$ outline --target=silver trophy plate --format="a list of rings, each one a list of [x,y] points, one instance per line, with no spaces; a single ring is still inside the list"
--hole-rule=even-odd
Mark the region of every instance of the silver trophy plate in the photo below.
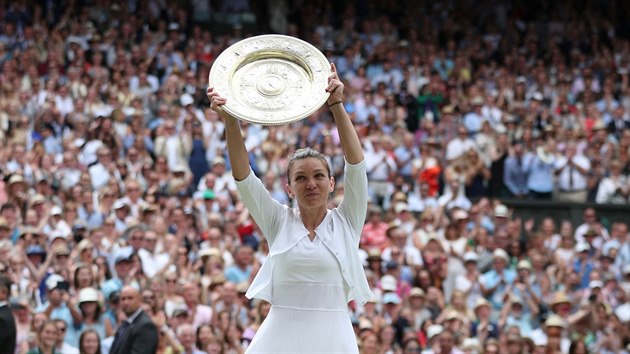
[[[279,35],[262,35],[244,39],[232,45],[222,52],[214,62],[209,75],[209,86],[228,100],[222,109],[237,119],[260,125],[278,125],[287,124],[305,118],[317,110],[325,103],[329,96],[326,90],[328,77],[331,73],[329,61],[322,52],[309,43],[294,37]]]

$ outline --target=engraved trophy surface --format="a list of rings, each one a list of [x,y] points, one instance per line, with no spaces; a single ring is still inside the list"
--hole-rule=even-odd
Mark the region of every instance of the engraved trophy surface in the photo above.
[[[227,99],[224,110],[236,118],[251,123],[263,125],[278,125],[287,124],[305,118],[321,107],[330,95],[325,90],[330,72],[330,65],[323,53],[309,43],[294,37],[279,35],[261,35],[242,40],[234,44],[221,53],[212,66],[209,77],[209,85]]]

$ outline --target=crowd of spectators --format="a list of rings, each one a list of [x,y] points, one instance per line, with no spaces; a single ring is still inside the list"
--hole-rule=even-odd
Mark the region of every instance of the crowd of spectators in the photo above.
[[[361,353],[628,353],[630,340],[630,236],[627,222],[603,223],[593,208],[586,208],[580,224],[555,219],[521,220],[503,202],[511,198],[629,205],[630,201],[630,40],[625,16],[630,10],[625,1],[437,1],[433,2],[395,1],[340,2],[328,1],[267,1],[253,9],[248,1],[190,1],[189,7],[170,0],[115,2],[111,1],[0,1],[0,275],[11,279],[9,302],[16,320],[19,354],[46,344],[60,354],[107,352],[114,333],[126,316],[120,309],[120,289],[129,284],[140,290],[145,310],[160,330],[159,353],[242,353],[269,311],[269,303],[244,298],[249,283],[267,256],[267,243],[240,202],[226,157],[223,124],[209,106],[205,94],[210,66],[223,49],[243,38],[271,30],[306,39],[333,61],[345,83],[345,104],[364,144],[371,200],[360,248],[374,297],[364,305],[348,304]],[[308,118],[285,126],[264,127],[242,123],[253,169],[278,201],[290,203],[284,188],[287,157],[295,149],[311,146],[327,155],[338,187],[329,201],[333,207],[343,192],[343,158],[332,117],[325,107]],[[219,14],[232,21],[228,32],[214,32],[209,22]],[[238,20],[256,16],[258,30],[250,30]]]

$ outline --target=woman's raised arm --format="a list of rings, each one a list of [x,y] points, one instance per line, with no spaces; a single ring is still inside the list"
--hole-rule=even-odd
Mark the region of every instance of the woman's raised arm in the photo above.
[[[214,91],[212,87],[207,88],[207,95],[211,104],[211,108],[215,111],[224,119],[226,132],[226,140],[229,160],[232,170],[232,174],[235,180],[240,181],[245,179],[250,174],[249,156],[241,133],[239,121],[235,118],[227,113],[221,106],[225,104],[227,100]]]

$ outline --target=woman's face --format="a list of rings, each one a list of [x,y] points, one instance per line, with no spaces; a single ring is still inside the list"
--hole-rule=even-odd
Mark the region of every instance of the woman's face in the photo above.
[[[465,298],[463,293],[459,292],[455,293],[454,293],[452,298],[452,302],[455,307],[461,307],[465,306]]]
[[[33,317],[32,324],[32,328],[35,330],[37,330],[47,319],[46,315],[43,313],[38,313]]]
[[[78,271],[77,276],[77,281],[80,288],[83,288],[88,286],[91,285],[92,281],[92,276],[91,271],[90,269],[86,267],[87,268],[82,268]]]
[[[388,326],[384,328],[383,329],[381,333],[381,341],[385,343],[389,343],[393,342],[394,337],[395,333],[393,327],[389,326]]]
[[[98,335],[94,332],[90,332],[84,336],[82,345],[86,354],[96,354],[99,346],[99,340]]]
[[[80,304],[80,306],[86,314],[91,314],[95,313],[98,306],[96,302],[85,302]]]
[[[364,337],[361,342],[362,343],[361,347],[363,348],[362,352],[368,353],[375,352],[377,348],[377,344],[378,342],[377,337],[373,334],[369,334]]]
[[[43,345],[50,348],[54,347],[58,336],[58,332],[57,328],[54,323],[47,323],[41,332],[40,339],[41,340]]]
[[[208,340],[214,335],[211,328],[209,326],[205,325],[200,328],[198,332],[197,338],[199,342],[203,343],[207,343]]]
[[[316,209],[326,207],[329,195],[334,189],[334,178],[329,176],[328,170],[322,161],[316,158],[303,158],[305,159],[296,160],[291,167],[289,175],[292,177],[286,187],[290,197],[296,199],[300,209],[305,210]]]
[[[219,354],[223,352],[221,345],[218,343],[209,343],[206,348],[206,352],[209,354]]]
[[[456,226],[452,224],[447,227],[445,237],[449,240],[453,240],[458,238],[458,230]]]

